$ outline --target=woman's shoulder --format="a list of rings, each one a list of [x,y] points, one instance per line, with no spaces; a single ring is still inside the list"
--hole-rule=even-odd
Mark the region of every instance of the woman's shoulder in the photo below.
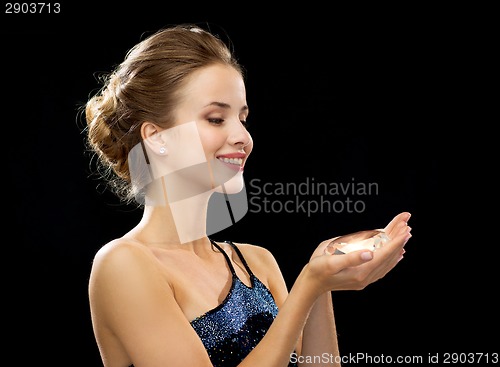
[[[111,260],[119,257],[121,258],[125,258],[129,257],[136,258],[137,255],[146,255],[145,247],[136,241],[129,238],[122,237],[112,240],[99,248],[94,257],[94,261],[100,261]]]
[[[250,264],[254,264],[266,266],[277,266],[275,257],[271,251],[263,246],[249,243],[232,242],[239,249],[246,261]]]
[[[256,277],[266,285],[273,295],[279,305],[281,305],[287,292],[287,289],[278,263],[271,250],[259,245],[244,243],[234,243],[240,250],[248,265]]]
[[[269,256],[273,256],[270,250],[260,245],[249,243],[241,242],[237,242],[231,241],[242,253],[246,253],[258,255]]]
[[[101,247],[94,256],[92,267],[92,272],[118,276],[124,272],[133,272],[135,269],[140,270],[146,267],[150,267],[151,263],[154,259],[149,249],[145,246],[132,239],[123,237],[112,240]]]

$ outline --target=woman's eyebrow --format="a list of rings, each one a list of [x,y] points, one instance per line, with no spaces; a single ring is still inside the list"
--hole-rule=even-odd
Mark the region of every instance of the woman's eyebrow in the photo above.
[[[215,106],[226,109],[230,109],[231,107],[231,105],[225,102],[213,101],[204,107]],[[250,108],[246,105],[245,105],[241,108],[241,112],[247,112],[249,109]]]
[[[226,109],[230,109],[231,107],[228,103],[215,101],[206,105],[206,106],[204,107],[215,106]]]

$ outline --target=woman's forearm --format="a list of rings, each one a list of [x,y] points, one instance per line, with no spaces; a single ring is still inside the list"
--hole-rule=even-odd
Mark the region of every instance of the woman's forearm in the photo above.
[[[307,281],[307,265],[299,275],[291,289],[287,298],[280,308],[278,314],[264,337],[249,355],[238,365],[241,367],[253,367],[257,366],[264,367],[282,367],[287,366],[296,347],[312,308],[318,296]]]
[[[336,328],[332,301],[331,292],[327,292],[320,295],[314,304],[304,327],[302,343],[302,350],[301,355],[298,361],[308,361],[304,364],[308,367],[329,365],[333,366],[340,366],[339,359],[339,353]]]

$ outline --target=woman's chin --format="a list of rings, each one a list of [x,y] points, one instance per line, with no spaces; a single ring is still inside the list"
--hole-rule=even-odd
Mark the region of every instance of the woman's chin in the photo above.
[[[215,191],[219,193],[232,194],[236,194],[240,192],[244,187],[244,185],[243,172],[241,171],[232,177],[222,185],[217,187]]]

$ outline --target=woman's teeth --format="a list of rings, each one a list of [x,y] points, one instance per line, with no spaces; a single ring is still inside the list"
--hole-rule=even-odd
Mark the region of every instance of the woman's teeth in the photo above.
[[[243,159],[241,158],[228,158],[220,157],[218,159],[225,163],[233,164],[238,165],[242,165]]]

